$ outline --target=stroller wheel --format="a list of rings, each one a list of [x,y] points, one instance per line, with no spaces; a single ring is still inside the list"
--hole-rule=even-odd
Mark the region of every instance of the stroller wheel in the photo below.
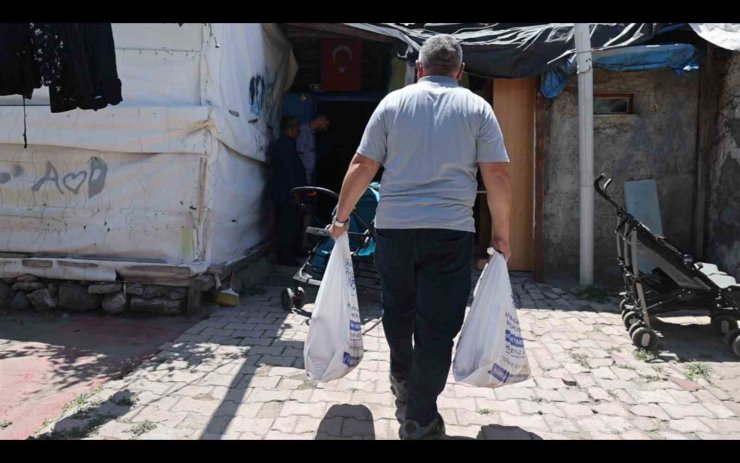
[[[633,332],[640,327],[646,327],[646,325],[642,320],[638,320],[635,322],[629,327],[628,332],[629,336],[632,337]]]
[[[292,299],[296,308],[299,309],[303,308],[303,307],[305,303],[305,291],[302,287],[298,287],[296,290],[295,294]]]
[[[627,311],[630,310],[634,310],[634,306],[630,300],[626,298],[625,298],[623,299],[622,299],[619,305],[620,313],[623,314]]]
[[[624,323],[625,329],[629,330],[636,322],[641,321],[636,311],[632,310],[628,310],[622,315],[622,319]]]
[[[636,347],[641,348],[647,350],[653,350],[657,346],[658,338],[656,332],[644,326],[638,326],[631,334],[631,338],[633,343]]]
[[[740,329],[735,329],[728,334],[727,339],[729,347],[736,356],[740,357]]]
[[[733,317],[729,315],[716,315],[711,318],[711,324],[717,333],[721,335],[727,335],[732,331],[738,329],[738,321]]]
[[[284,310],[289,311],[293,308],[294,295],[293,291],[289,288],[285,288],[281,294],[281,303]]]

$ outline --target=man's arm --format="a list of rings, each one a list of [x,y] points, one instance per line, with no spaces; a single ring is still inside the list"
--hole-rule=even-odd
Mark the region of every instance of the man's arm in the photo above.
[[[354,208],[356,204],[365,192],[381,166],[379,162],[359,154],[355,154],[351,162],[343,182],[338,205],[337,214],[337,220],[344,222],[348,220],[351,212]],[[330,231],[332,238],[336,240],[340,235],[346,231],[348,227],[337,227],[332,224]]]
[[[510,231],[511,191],[508,163],[504,162],[480,162],[479,166],[481,174],[487,193],[487,203],[490,211],[493,224],[493,234],[491,240],[492,247],[503,254],[508,261],[511,255],[509,235]]]

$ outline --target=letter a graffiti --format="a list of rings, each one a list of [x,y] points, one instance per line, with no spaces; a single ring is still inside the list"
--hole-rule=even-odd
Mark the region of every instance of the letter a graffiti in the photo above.
[[[49,181],[53,181],[55,185],[61,194],[64,194],[59,184],[59,177],[58,173],[56,169],[50,161],[47,161],[46,166],[46,172],[44,176],[37,183],[32,186],[32,191],[38,191],[45,182]]]

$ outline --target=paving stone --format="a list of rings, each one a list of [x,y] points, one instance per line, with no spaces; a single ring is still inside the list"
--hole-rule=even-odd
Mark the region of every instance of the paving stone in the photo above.
[[[667,420],[671,417],[659,406],[654,404],[646,404],[644,405],[636,405],[631,407],[630,410],[635,415],[644,417],[657,418],[663,420]]]

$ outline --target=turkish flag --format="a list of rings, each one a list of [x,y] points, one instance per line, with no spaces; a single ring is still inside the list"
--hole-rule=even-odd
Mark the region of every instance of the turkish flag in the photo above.
[[[322,53],[321,82],[321,89],[325,91],[361,91],[361,85],[362,46],[360,40],[352,39],[322,39],[321,45]]]

